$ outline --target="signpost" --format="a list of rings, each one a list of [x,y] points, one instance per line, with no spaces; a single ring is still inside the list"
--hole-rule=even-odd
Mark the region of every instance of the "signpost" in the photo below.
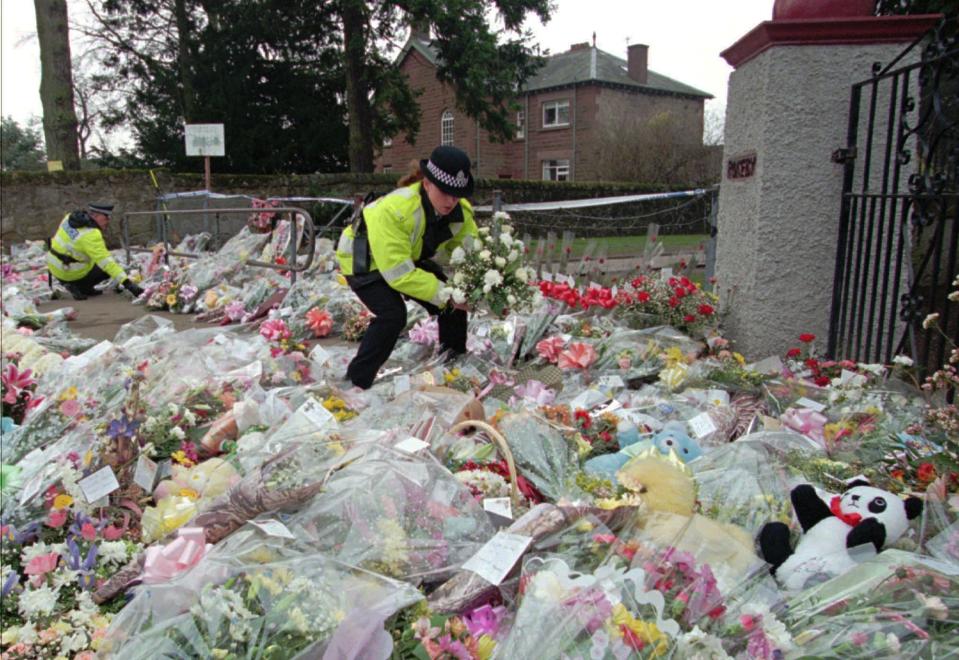
[[[186,156],[204,156],[205,186],[208,192],[211,188],[210,179],[210,156],[217,156],[221,157],[225,155],[224,124],[185,124],[185,134]]]

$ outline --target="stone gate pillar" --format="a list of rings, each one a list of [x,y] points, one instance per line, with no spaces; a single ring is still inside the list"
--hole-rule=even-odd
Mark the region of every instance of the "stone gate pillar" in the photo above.
[[[803,332],[814,333],[823,348],[828,334],[844,167],[830,159],[834,151],[846,146],[851,85],[870,77],[874,63],[887,64],[938,21],[938,16],[864,17],[780,19],[762,23],[721,54],[735,69],[729,80],[724,142],[724,173],[720,189],[716,271],[726,333],[747,357],[757,359],[784,351]],[[916,48],[909,55],[914,62],[921,50]]]

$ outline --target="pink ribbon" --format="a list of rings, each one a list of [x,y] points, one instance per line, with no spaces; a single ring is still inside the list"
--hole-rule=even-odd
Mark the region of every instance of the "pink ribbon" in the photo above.
[[[781,421],[785,426],[819,442],[824,442],[824,427],[828,420],[825,416],[818,412],[805,408],[799,409],[793,408],[789,408],[781,415]]]
[[[524,400],[532,402],[539,406],[552,404],[555,399],[555,392],[549,388],[543,383],[537,380],[530,380],[515,388],[516,395]]]
[[[164,547],[154,546],[147,548],[142,582],[146,584],[164,583],[195,565],[201,560],[212,545],[206,542],[203,527],[185,527],[178,530],[178,537]]]

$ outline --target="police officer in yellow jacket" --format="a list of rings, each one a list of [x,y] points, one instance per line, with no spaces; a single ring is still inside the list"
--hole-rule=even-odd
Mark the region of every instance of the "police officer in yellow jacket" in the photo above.
[[[344,231],[337,248],[337,260],[352,290],[375,316],[365,334],[356,355],[348,367],[347,377],[354,385],[366,389],[372,385],[378,370],[389,357],[407,322],[405,298],[414,299],[432,315],[437,315],[441,348],[452,355],[465,353],[468,320],[465,306],[452,304],[444,293],[445,273],[432,259],[440,250],[448,255],[468,237],[478,235],[471,205],[465,198],[472,193],[474,185],[468,155],[453,146],[440,146],[433,151],[429,159],[420,161],[419,168],[400,180],[400,188],[366,206],[355,223]]]
[[[89,296],[99,295],[101,291],[94,289],[95,285],[112,278],[137,297],[144,291],[128,277],[123,269],[112,257],[106,247],[102,234],[109,222],[113,209],[113,205],[92,202],[86,209],[77,210],[65,216],[56,233],[48,242],[47,265],[51,275],[61,282],[75,300],[84,300]]]

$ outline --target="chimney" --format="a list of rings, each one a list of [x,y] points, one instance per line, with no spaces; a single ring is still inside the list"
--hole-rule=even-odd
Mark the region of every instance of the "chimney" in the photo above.
[[[422,42],[429,43],[430,41],[430,26],[429,21],[419,21],[411,24],[410,27],[411,31],[410,38],[414,38]]]
[[[581,43],[571,44],[569,51],[571,52],[588,49],[589,47],[589,42],[583,42]]]
[[[648,45],[640,44],[628,45],[628,64],[627,71],[630,78],[641,84],[647,84],[648,75]]]

